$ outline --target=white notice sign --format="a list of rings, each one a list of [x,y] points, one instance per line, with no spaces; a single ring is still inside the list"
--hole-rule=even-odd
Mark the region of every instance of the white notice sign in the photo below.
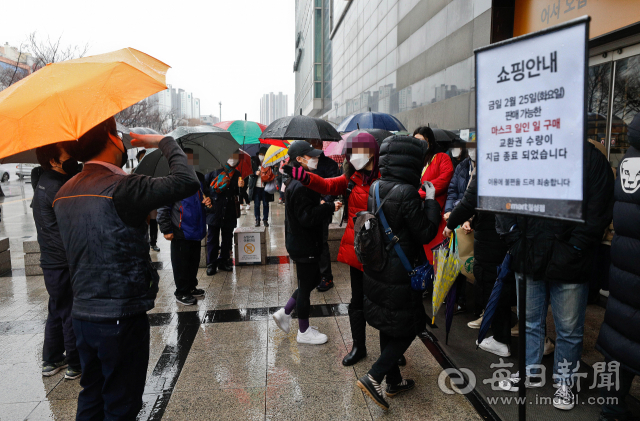
[[[583,193],[583,159],[585,143],[585,77],[587,52],[588,17],[546,31],[525,36],[513,41],[490,46],[476,51],[476,70],[478,193],[478,207],[483,209],[581,220]]]
[[[260,233],[258,233],[238,233],[238,263],[261,263]]]

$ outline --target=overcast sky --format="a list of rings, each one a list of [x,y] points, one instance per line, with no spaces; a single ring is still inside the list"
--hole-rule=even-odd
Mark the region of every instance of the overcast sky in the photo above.
[[[3,2],[0,41],[17,47],[27,39],[29,33],[36,31],[40,37],[62,38],[62,45],[89,44],[89,55],[99,54],[127,47],[136,48],[170,65],[166,83],[193,92],[195,97],[201,99],[201,114],[219,115],[218,102],[222,102],[222,120],[243,119],[246,112],[249,120],[260,121],[259,100],[264,93],[281,91],[289,96],[289,115],[293,106],[294,78],[292,67],[294,59],[295,5],[294,0],[248,0],[170,1],[112,0],[108,1],[66,0],[50,1],[34,0],[27,3],[16,1]]]

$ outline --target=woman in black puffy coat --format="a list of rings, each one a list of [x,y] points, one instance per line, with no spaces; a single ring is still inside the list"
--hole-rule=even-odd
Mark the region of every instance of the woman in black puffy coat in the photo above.
[[[368,373],[358,380],[358,386],[383,409],[388,409],[389,405],[384,398],[380,384],[385,377],[387,382],[386,395],[391,396],[413,388],[415,383],[411,380],[402,378],[397,362],[414,340],[417,334],[426,329],[427,317],[422,300],[422,293],[411,288],[411,278],[393,248],[388,253],[388,259],[382,271],[377,272],[364,265],[364,306],[365,318],[370,325],[380,331],[381,355]],[[394,136],[384,140],[380,150],[380,169],[381,177],[379,181],[380,200],[391,194],[382,207],[388,223],[409,261],[415,266],[427,260],[421,244],[427,244],[435,237],[441,217],[439,203],[434,200],[435,189],[431,183],[425,182],[426,200],[422,200],[419,195],[420,179],[426,153],[425,142],[409,136]],[[368,210],[373,211],[375,202],[374,183],[369,193]],[[383,235],[384,243],[388,243],[387,237]],[[399,187],[390,193],[395,186]]]

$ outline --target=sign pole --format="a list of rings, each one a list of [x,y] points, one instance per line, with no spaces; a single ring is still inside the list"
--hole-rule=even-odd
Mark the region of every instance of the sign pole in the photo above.
[[[525,385],[527,376],[526,369],[526,309],[527,301],[526,296],[527,286],[527,250],[528,246],[527,241],[527,229],[528,221],[526,216],[522,218],[523,223],[521,229],[522,235],[521,239],[522,243],[522,278],[518,285],[518,324],[519,328],[518,345],[518,361],[520,382],[518,391],[519,399],[518,417],[519,421],[526,421],[526,387]]]

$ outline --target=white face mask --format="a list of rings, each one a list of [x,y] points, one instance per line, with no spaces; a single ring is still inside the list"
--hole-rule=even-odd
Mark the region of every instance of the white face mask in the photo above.
[[[453,148],[452,147],[451,152],[452,157],[456,158],[460,158],[459,157],[461,153],[461,148]]]
[[[239,163],[239,159],[235,159],[231,158],[226,162],[232,167],[234,167]]]
[[[312,171],[317,169],[318,162],[318,158],[317,157],[313,158],[307,159],[307,165],[308,169]]]
[[[258,157],[260,162],[262,163],[264,161],[264,157],[263,155],[259,155]]]
[[[474,149],[469,149],[468,152],[470,159],[475,162],[476,160],[476,155],[477,151],[474,147]]]
[[[350,159],[350,163],[354,166],[354,168],[358,171],[362,169],[367,165],[371,158],[368,154],[353,154]]]

